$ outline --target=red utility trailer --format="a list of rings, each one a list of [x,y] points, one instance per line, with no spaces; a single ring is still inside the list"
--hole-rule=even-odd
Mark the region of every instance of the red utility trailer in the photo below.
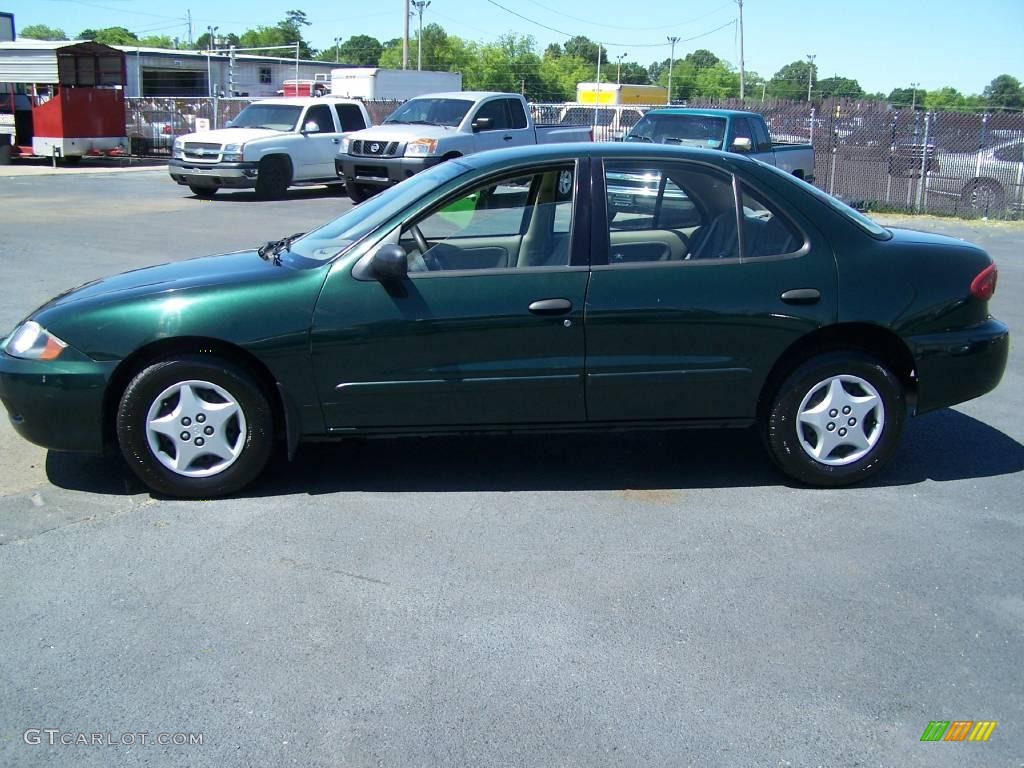
[[[0,125],[13,126],[13,145],[0,146],[0,163],[7,154],[15,156],[34,155],[74,161],[85,155],[124,154],[127,147],[124,92],[126,74],[124,52],[92,41],[31,41],[0,42]],[[8,142],[7,136],[0,132],[0,145]]]

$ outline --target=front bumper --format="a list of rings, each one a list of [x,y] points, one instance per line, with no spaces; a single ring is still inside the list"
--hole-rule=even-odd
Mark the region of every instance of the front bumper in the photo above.
[[[168,164],[168,171],[172,179],[180,185],[213,187],[242,188],[255,188],[259,163],[251,162],[203,164],[185,160],[171,159]]]
[[[1009,348],[1009,331],[1005,324],[991,318],[984,322],[966,329],[911,337],[907,340],[915,362],[918,384],[916,413],[922,413],[957,404],[983,395],[995,388],[1001,380],[1007,364]]]
[[[0,352],[0,400],[7,411],[10,422],[17,433],[30,442],[56,451],[100,452],[104,449],[103,418],[104,393],[115,363],[99,363],[75,353],[69,348],[68,353],[72,359],[48,361],[23,360]]]
[[[382,187],[392,186],[424,170],[440,163],[442,159],[438,157],[383,157],[343,155],[335,159],[336,174],[348,185],[358,184]]]

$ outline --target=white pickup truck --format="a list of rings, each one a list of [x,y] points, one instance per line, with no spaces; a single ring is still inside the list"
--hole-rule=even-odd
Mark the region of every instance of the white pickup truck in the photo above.
[[[465,91],[429,94],[411,99],[402,105],[378,126],[354,133],[343,140],[336,162],[337,177],[344,181],[349,195],[356,202],[360,202],[376,192],[393,185],[431,166],[452,158],[486,150],[506,147],[593,140],[590,126],[534,125],[524,97],[513,93]]]
[[[224,129],[184,135],[175,140],[168,170],[172,180],[188,187],[197,197],[211,197],[221,188],[254,188],[259,196],[266,199],[280,198],[291,185],[338,183],[334,162],[344,135],[370,126],[370,119],[365,107],[360,101],[348,99],[299,97],[258,101],[250,104]]]

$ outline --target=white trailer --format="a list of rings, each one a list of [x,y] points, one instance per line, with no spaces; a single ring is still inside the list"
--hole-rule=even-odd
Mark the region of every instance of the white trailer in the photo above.
[[[372,68],[335,68],[331,74],[331,94],[335,96],[368,100],[379,99],[405,100],[428,93],[462,91],[462,73]]]

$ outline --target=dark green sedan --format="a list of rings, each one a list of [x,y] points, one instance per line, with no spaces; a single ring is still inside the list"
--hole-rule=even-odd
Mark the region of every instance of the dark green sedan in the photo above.
[[[318,229],[252,250],[141,269],[81,286],[38,308],[6,338],[0,358],[0,395],[15,428],[27,439],[58,451],[99,451],[117,444],[134,471],[157,493],[206,498],[237,491],[258,476],[278,441],[292,454],[302,440],[442,432],[592,430],[757,425],[776,464],[800,483],[839,487],[875,473],[894,452],[906,414],[930,411],[980,396],[997,386],[1008,360],[1008,329],[988,314],[997,269],[983,249],[951,238],[887,229],[801,181],[741,155],[660,146],[580,144],[488,152],[448,161],[391,188]]]

